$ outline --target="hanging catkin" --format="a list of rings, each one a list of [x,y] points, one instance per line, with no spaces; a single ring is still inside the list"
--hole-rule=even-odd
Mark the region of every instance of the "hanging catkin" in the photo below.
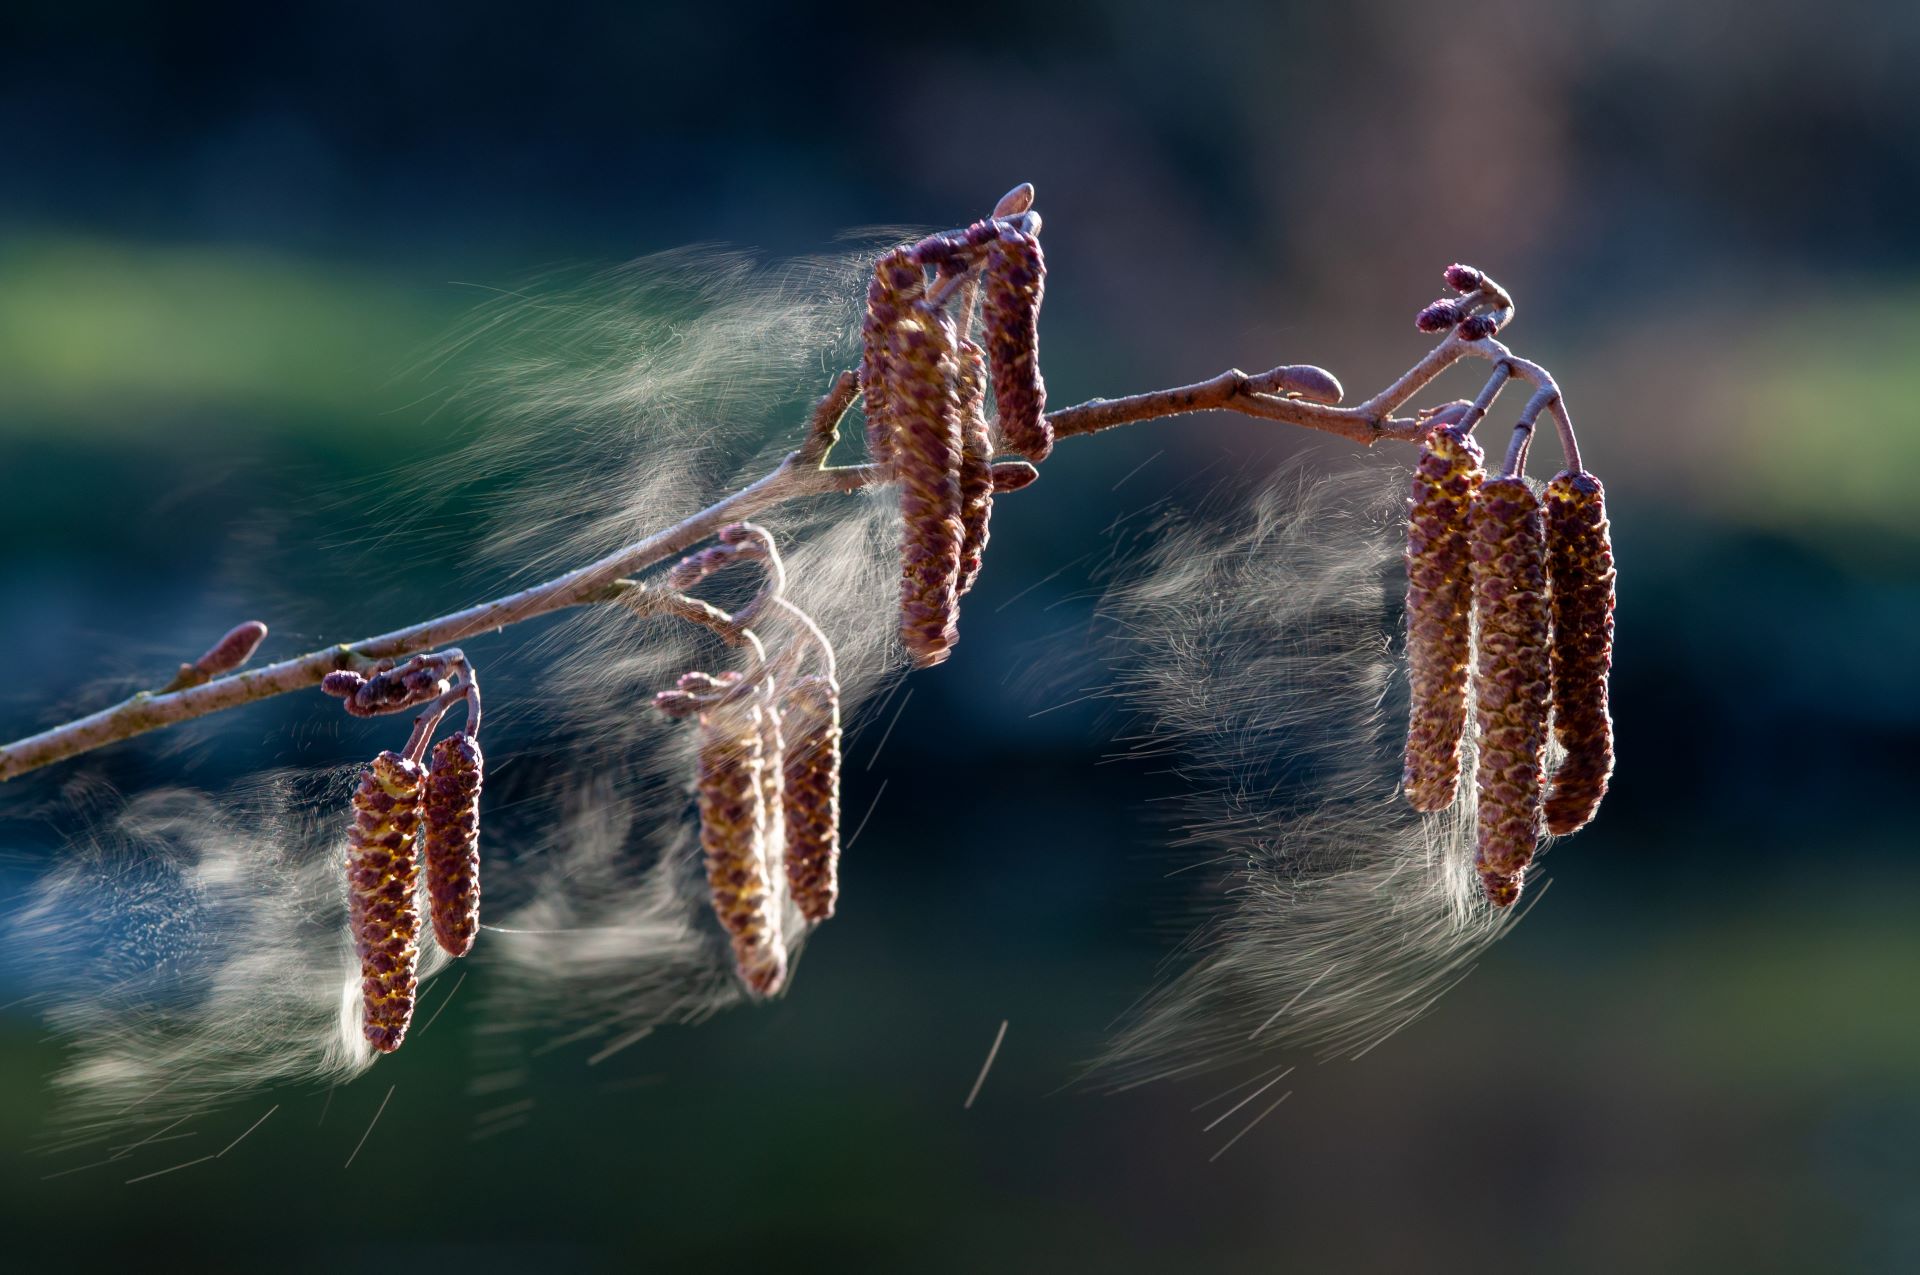
[[[960,480],[963,536],[957,594],[963,595],[970,591],[979,576],[988,539],[992,500],[996,488],[992,462],[992,444],[985,416],[987,370],[982,349],[970,340],[961,340],[958,351],[962,440]]]
[[[768,870],[765,846],[762,715],[759,705],[743,701],[712,706],[700,712],[697,787],[701,839],[712,905],[718,919],[731,937],[737,972],[756,997],[776,993],[786,978],[786,952]]]
[[[889,465],[893,457],[894,426],[891,420],[887,366],[893,330],[925,292],[925,274],[906,248],[897,248],[880,257],[869,285],[867,307],[862,330],[863,346],[860,373],[869,456],[876,464]]]
[[[480,892],[478,839],[480,798],[484,763],[479,742],[465,732],[457,732],[436,743],[424,784],[422,840],[431,919],[438,944],[452,957],[464,956],[473,946],[477,930]]]
[[[1556,834],[1572,833],[1592,819],[1607,789],[1614,762],[1608,697],[1615,605],[1615,572],[1602,484],[1589,473],[1562,472],[1547,485],[1545,503],[1545,526],[1553,611],[1552,692],[1555,737],[1567,755],[1556,773],[1544,806],[1547,829]]]
[[[785,776],[785,867],[790,894],[804,916],[816,924],[833,916],[838,893],[841,736],[838,686],[830,676],[807,676],[794,683],[786,695],[787,742],[782,764]]]
[[[1461,769],[1461,744],[1467,712],[1472,600],[1470,524],[1473,501],[1484,476],[1479,445],[1455,427],[1440,427],[1429,433],[1412,478],[1406,554],[1407,584],[1405,615],[1411,703],[1403,782],[1411,806],[1423,812],[1441,811],[1454,801]]]
[[[382,751],[363,772],[353,798],[353,822],[348,833],[348,880],[351,930],[361,965],[364,1036],[377,1051],[391,1052],[401,1047],[415,1002],[419,917],[415,900],[418,871],[415,837],[420,818],[421,772],[417,764],[391,751]]]
[[[1045,416],[1046,390],[1039,363],[1037,344],[1037,317],[1044,295],[1045,263],[1037,236],[1007,226],[987,248],[982,299],[982,317],[992,375],[1001,438],[1007,447],[1036,462],[1046,459],[1053,445],[1052,428]]]
[[[1475,684],[1478,728],[1478,848],[1476,864],[1490,902],[1507,907],[1517,899],[1540,835],[1543,768],[1549,701],[1549,611],[1543,523],[1539,502],[1521,477],[1501,477],[1484,481],[1472,509],[1472,582],[1480,635]]]
[[[962,456],[960,379],[954,327],[949,316],[920,305],[893,326],[886,367],[888,414],[893,424],[894,454],[901,485],[902,528],[900,637],[915,667],[929,667],[946,659],[957,637],[957,596],[963,535],[960,473]]]

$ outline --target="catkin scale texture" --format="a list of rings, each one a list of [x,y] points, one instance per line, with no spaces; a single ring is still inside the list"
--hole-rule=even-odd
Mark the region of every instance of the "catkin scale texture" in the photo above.
[[[422,845],[431,918],[437,942],[449,955],[459,957],[471,950],[477,933],[479,902],[479,808],[484,762],[478,741],[463,731],[444,738],[435,746],[424,784]]]
[[[786,954],[765,851],[764,765],[762,712],[758,704],[740,703],[714,706],[700,716],[697,785],[701,840],[712,905],[719,921],[731,937],[737,970],[744,984],[757,996],[770,996],[782,986],[786,971]]]
[[[1479,625],[1478,659],[1474,682],[1479,740],[1476,779],[1479,804],[1476,866],[1491,902],[1504,908],[1516,900],[1539,839],[1549,701],[1549,599],[1543,521],[1540,503],[1522,478],[1504,477],[1485,480],[1471,509],[1472,592]]]
[[[1036,462],[1046,459],[1053,445],[1052,428],[1045,418],[1046,390],[1039,364],[1037,344],[1037,318],[1044,294],[1045,264],[1038,238],[1024,231],[1005,229],[987,248],[982,299],[982,318],[991,368],[1001,437],[1006,446]]]
[[[421,771],[416,763],[385,750],[364,770],[353,798],[353,822],[348,833],[348,876],[350,924],[361,966],[363,1005],[363,1034],[376,1050],[389,1053],[401,1046],[414,1008],[419,920],[415,897],[419,869],[414,839],[420,821]]]
[[[906,248],[897,248],[880,257],[870,281],[862,334],[862,358],[860,372],[869,456],[876,464],[890,464],[893,457],[894,428],[891,421],[887,363],[893,330],[925,292],[925,274]]]
[[[973,587],[982,568],[984,551],[989,539],[989,527],[995,484],[992,462],[993,447],[985,416],[987,370],[983,351],[972,341],[963,339],[959,344],[958,359],[962,437],[962,453],[960,474],[962,538],[960,572],[956,593],[963,596]]]
[[[829,677],[811,676],[796,682],[786,697],[788,736],[781,767],[784,771],[785,867],[791,897],[807,920],[817,923],[833,916],[838,894],[841,740],[838,685]]]
[[[1615,572],[1602,484],[1589,473],[1562,472],[1549,483],[1545,495],[1545,529],[1553,611],[1552,692],[1555,737],[1567,754],[1555,774],[1544,806],[1547,829],[1556,834],[1572,833],[1591,820],[1606,791],[1614,763],[1608,696],[1615,608]]]
[[[901,487],[902,528],[900,637],[915,667],[928,667],[946,660],[957,637],[957,601],[963,539],[961,471],[962,459],[961,393],[956,334],[950,317],[921,305],[893,326],[886,368],[888,414],[894,428],[893,448]]]
[[[1472,600],[1470,525],[1473,502],[1483,480],[1482,453],[1472,438],[1452,426],[1433,429],[1424,444],[1413,476],[1408,507],[1406,622],[1411,707],[1404,761],[1404,787],[1413,808],[1428,813],[1445,809],[1455,799],[1461,768],[1461,744],[1467,712]]]

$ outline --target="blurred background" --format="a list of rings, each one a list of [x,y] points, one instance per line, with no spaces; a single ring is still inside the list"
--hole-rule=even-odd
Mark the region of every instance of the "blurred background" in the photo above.
[[[815,253],[850,227],[964,223],[1019,180],[1036,182],[1047,227],[1046,370],[1056,403],[1301,360],[1326,365],[1363,396],[1425,348],[1409,322],[1453,259],[1486,266],[1520,298],[1511,340],[1569,387],[1590,466],[1608,481],[1621,574],[1615,788],[1597,823],[1550,858],[1551,892],[1437,1012],[1358,1061],[1306,1067],[1289,1102],[1216,1161],[1203,1080],[1104,1096],[1068,1085],[1177,940],[1181,882],[1149,803],[1173,778],[1113,764],[1115,717],[1096,700],[1055,710],[1009,671],[1086,628],[1105,528],[1230,462],[1239,471],[1339,462],[1347,449],[1236,418],[1185,419],[1062,447],[1040,498],[1006,500],[959,654],[913,688],[877,761],[881,720],[852,741],[847,806],[889,852],[848,858],[845,906],[780,1004],[662,1033],[602,1064],[559,1049],[491,1092],[470,995],[374,1076],[336,1092],[299,1091],[231,1157],[144,1182],[42,1156],[62,1051],[34,1010],[30,952],[0,952],[0,1235],[10,1254],[195,1253],[218,1267],[420,1257],[491,1270],[787,1260],[806,1270],[1911,1270],[1920,1264],[1920,881],[1909,809],[1919,755],[1920,105],[1920,7],[1896,3],[1174,5],[1140,3],[814,12],[788,5],[462,7],[16,4],[0,17],[0,646],[0,736],[13,738],[152,682],[258,604],[271,573],[275,656],[428,613],[436,578],[468,568],[447,538],[405,554],[412,604],[370,614],[337,550],[376,535],[397,474],[434,462],[468,426],[449,388],[486,342],[438,355],[474,307],[558,268],[591,268],[696,241]],[[0,909],[74,831],[61,792],[224,781],[263,763],[351,762],[354,749],[296,697],[233,714],[188,743],[131,744],[0,790]],[[987,834],[928,816],[957,776],[1047,793],[1034,820]],[[973,1109],[961,1105],[1003,1018],[1008,1036]],[[224,1112],[202,1140],[238,1136],[266,1100]],[[392,1085],[393,1095],[353,1172],[341,1167]]]

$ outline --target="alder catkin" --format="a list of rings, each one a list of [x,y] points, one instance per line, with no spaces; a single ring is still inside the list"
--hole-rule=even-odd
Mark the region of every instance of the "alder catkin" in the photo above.
[[[744,702],[711,707],[700,715],[697,781],[700,833],[712,905],[717,917],[731,938],[738,975],[754,995],[765,997],[779,991],[786,974],[786,953],[766,858],[761,708]]]
[[[920,305],[893,326],[885,372],[889,419],[892,423],[895,464],[900,480],[902,517],[900,638],[914,666],[925,668],[944,661],[957,638],[957,600],[963,538],[961,481],[962,443],[960,378],[953,321],[944,314]]]
[[[1608,696],[1615,608],[1615,571],[1602,483],[1587,472],[1562,472],[1549,483],[1544,497],[1548,567],[1552,591],[1553,633],[1551,668],[1554,734],[1567,756],[1556,772],[1545,803],[1546,827],[1555,834],[1572,833],[1591,820],[1606,791],[1614,763]]]
[[[890,465],[893,457],[893,426],[891,422],[887,363],[893,330],[925,292],[925,274],[906,247],[890,251],[878,260],[868,290],[867,308],[862,329],[863,346],[860,373],[868,450],[874,464]]]
[[[363,772],[352,801],[353,822],[349,830],[347,863],[351,929],[361,966],[364,1036],[377,1051],[392,1052],[400,1047],[412,1015],[415,997],[419,918],[415,897],[419,869],[414,837],[420,820],[421,772],[417,764],[393,752],[383,750]]]
[[[996,487],[992,458],[992,444],[985,416],[987,372],[983,351],[974,342],[962,339],[958,351],[962,445],[960,480],[963,536],[957,595],[965,595],[978,579],[989,534],[992,498]]]
[[[480,891],[478,838],[480,797],[484,763],[478,740],[464,732],[457,732],[436,743],[424,784],[422,844],[431,920],[438,943],[450,956],[462,957],[472,948],[477,932]]]
[[[1475,683],[1478,729],[1477,787],[1479,804],[1476,866],[1490,901],[1503,908],[1517,900],[1540,834],[1543,775],[1549,701],[1549,612],[1543,520],[1539,501],[1521,477],[1501,477],[1485,480],[1472,507],[1471,533],[1473,594],[1480,632]]]
[[[1461,768],[1461,746],[1467,711],[1472,599],[1472,553],[1469,539],[1472,504],[1484,477],[1481,450],[1471,437],[1450,426],[1429,432],[1411,482],[1406,555],[1407,581],[1405,616],[1411,703],[1403,780],[1410,805],[1426,813],[1445,809],[1455,799]]]
[[[1037,345],[1037,316],[1044,296],[1045,260],[1036,235],[1006,226],[987,249],[982,298],[982,318],[993,382],[1001,438],[1007,447],[1036,462],[1046,459],[1053,445],[1052,427],[1045,417],[1046,389],[1040,369]]]
[[[785,867],[790,894],[804,916],[816,924],[833,916],[838,893],[841,738],[838,685],[828,676],[810,676],[798,680],[787,693],[786,704],[789,731],[782,766],[785,776]]]

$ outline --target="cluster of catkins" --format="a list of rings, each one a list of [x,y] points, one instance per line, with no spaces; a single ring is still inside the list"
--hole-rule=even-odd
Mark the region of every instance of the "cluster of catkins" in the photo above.
[[[438,944],[452,957],[470,952],[478,929],[479,885],[478,823],[484,760],[478,739],[479,699],[472,668],[458,650],[413,657],[402,665],[377,668],[370,678],[346,669],[330,673],[321,688],[342,700],[351,715],[372,716],[425,705],[405,752],[383,751],[363,771],[352,799],[353,820],[348,832],[347,876],[350,926],[361,968],[364,1036],[377,1051],[392,1052],[402,1044],[414,1010],[420,922],[417,895],[423,858],[432,927]],[[466,727],[441,739],[427,758],[427,746],[445,713],[463,699],[467,707]]]
[[[1005,195],[989,217],[961,230],[937,234],[881,256],[869,286],[860,373],[870,456],[899,481],[903,519],[900,637],[916,668],[945,661],[957,638],[958,601],[976,581],[987,541],[992,495],[1031,483],[1053,444],[1037,350],[1037,319],[1044,292],[1045,269],[1031,184]],[[1020,454],[1026,461],[993,463],[1003,450]],[[989,381],[996,409],[992,424],[985,413]],[[973,339],[976,298],[983,345]]]
[[[723,527],[714,545],[681,561],[666,575],[669,588],[686,589],[734,562],[756,561],[765,569],[766,585],[749,604],[731,615],[701,603],[675,610],[692,619],[704,610],[716,632],[754,653],[751,671],[689,672],[653,701],[662,712],[697,722],[696,784],[700,837],[712,907],[731,942],[736,970],[744,986],[756,997],[774,996],[786,982],[787,962],[783,894],[810,925],[832,917],[838,897],[841,745],[840,698],[831,646],[812,619],[783,596],[784,573],[771,536],[751,523]],[[796,639],[770,656],[754,626],[766,618],[779,618]],[[817,668],[799,672],[810,655]]]
[[[1593,818],[1612,774],[1613,752],[1607,681],[1611,663],[1615,574],[1600,480],[1576,468],[1553,477],[1541,498],[1518,471],[1487,478],[1469,423],[1441,422],[1427,432],[1414,475],[1409,504],[1406,623],[1412,701],[1403,781],[1410,804],[1424,813],[1446,809],[1457,795],[1470,691],[1476,719],[1478,823],[1476,866],[1488,900],[1502,908],[1516,902],[1542,833],[1572,833]],[[1549,725],[1566,758],[1547,786],[1545,762]],[[1469,282],[1467,268],[1455,266],[1447,276],[1457,287]]]

